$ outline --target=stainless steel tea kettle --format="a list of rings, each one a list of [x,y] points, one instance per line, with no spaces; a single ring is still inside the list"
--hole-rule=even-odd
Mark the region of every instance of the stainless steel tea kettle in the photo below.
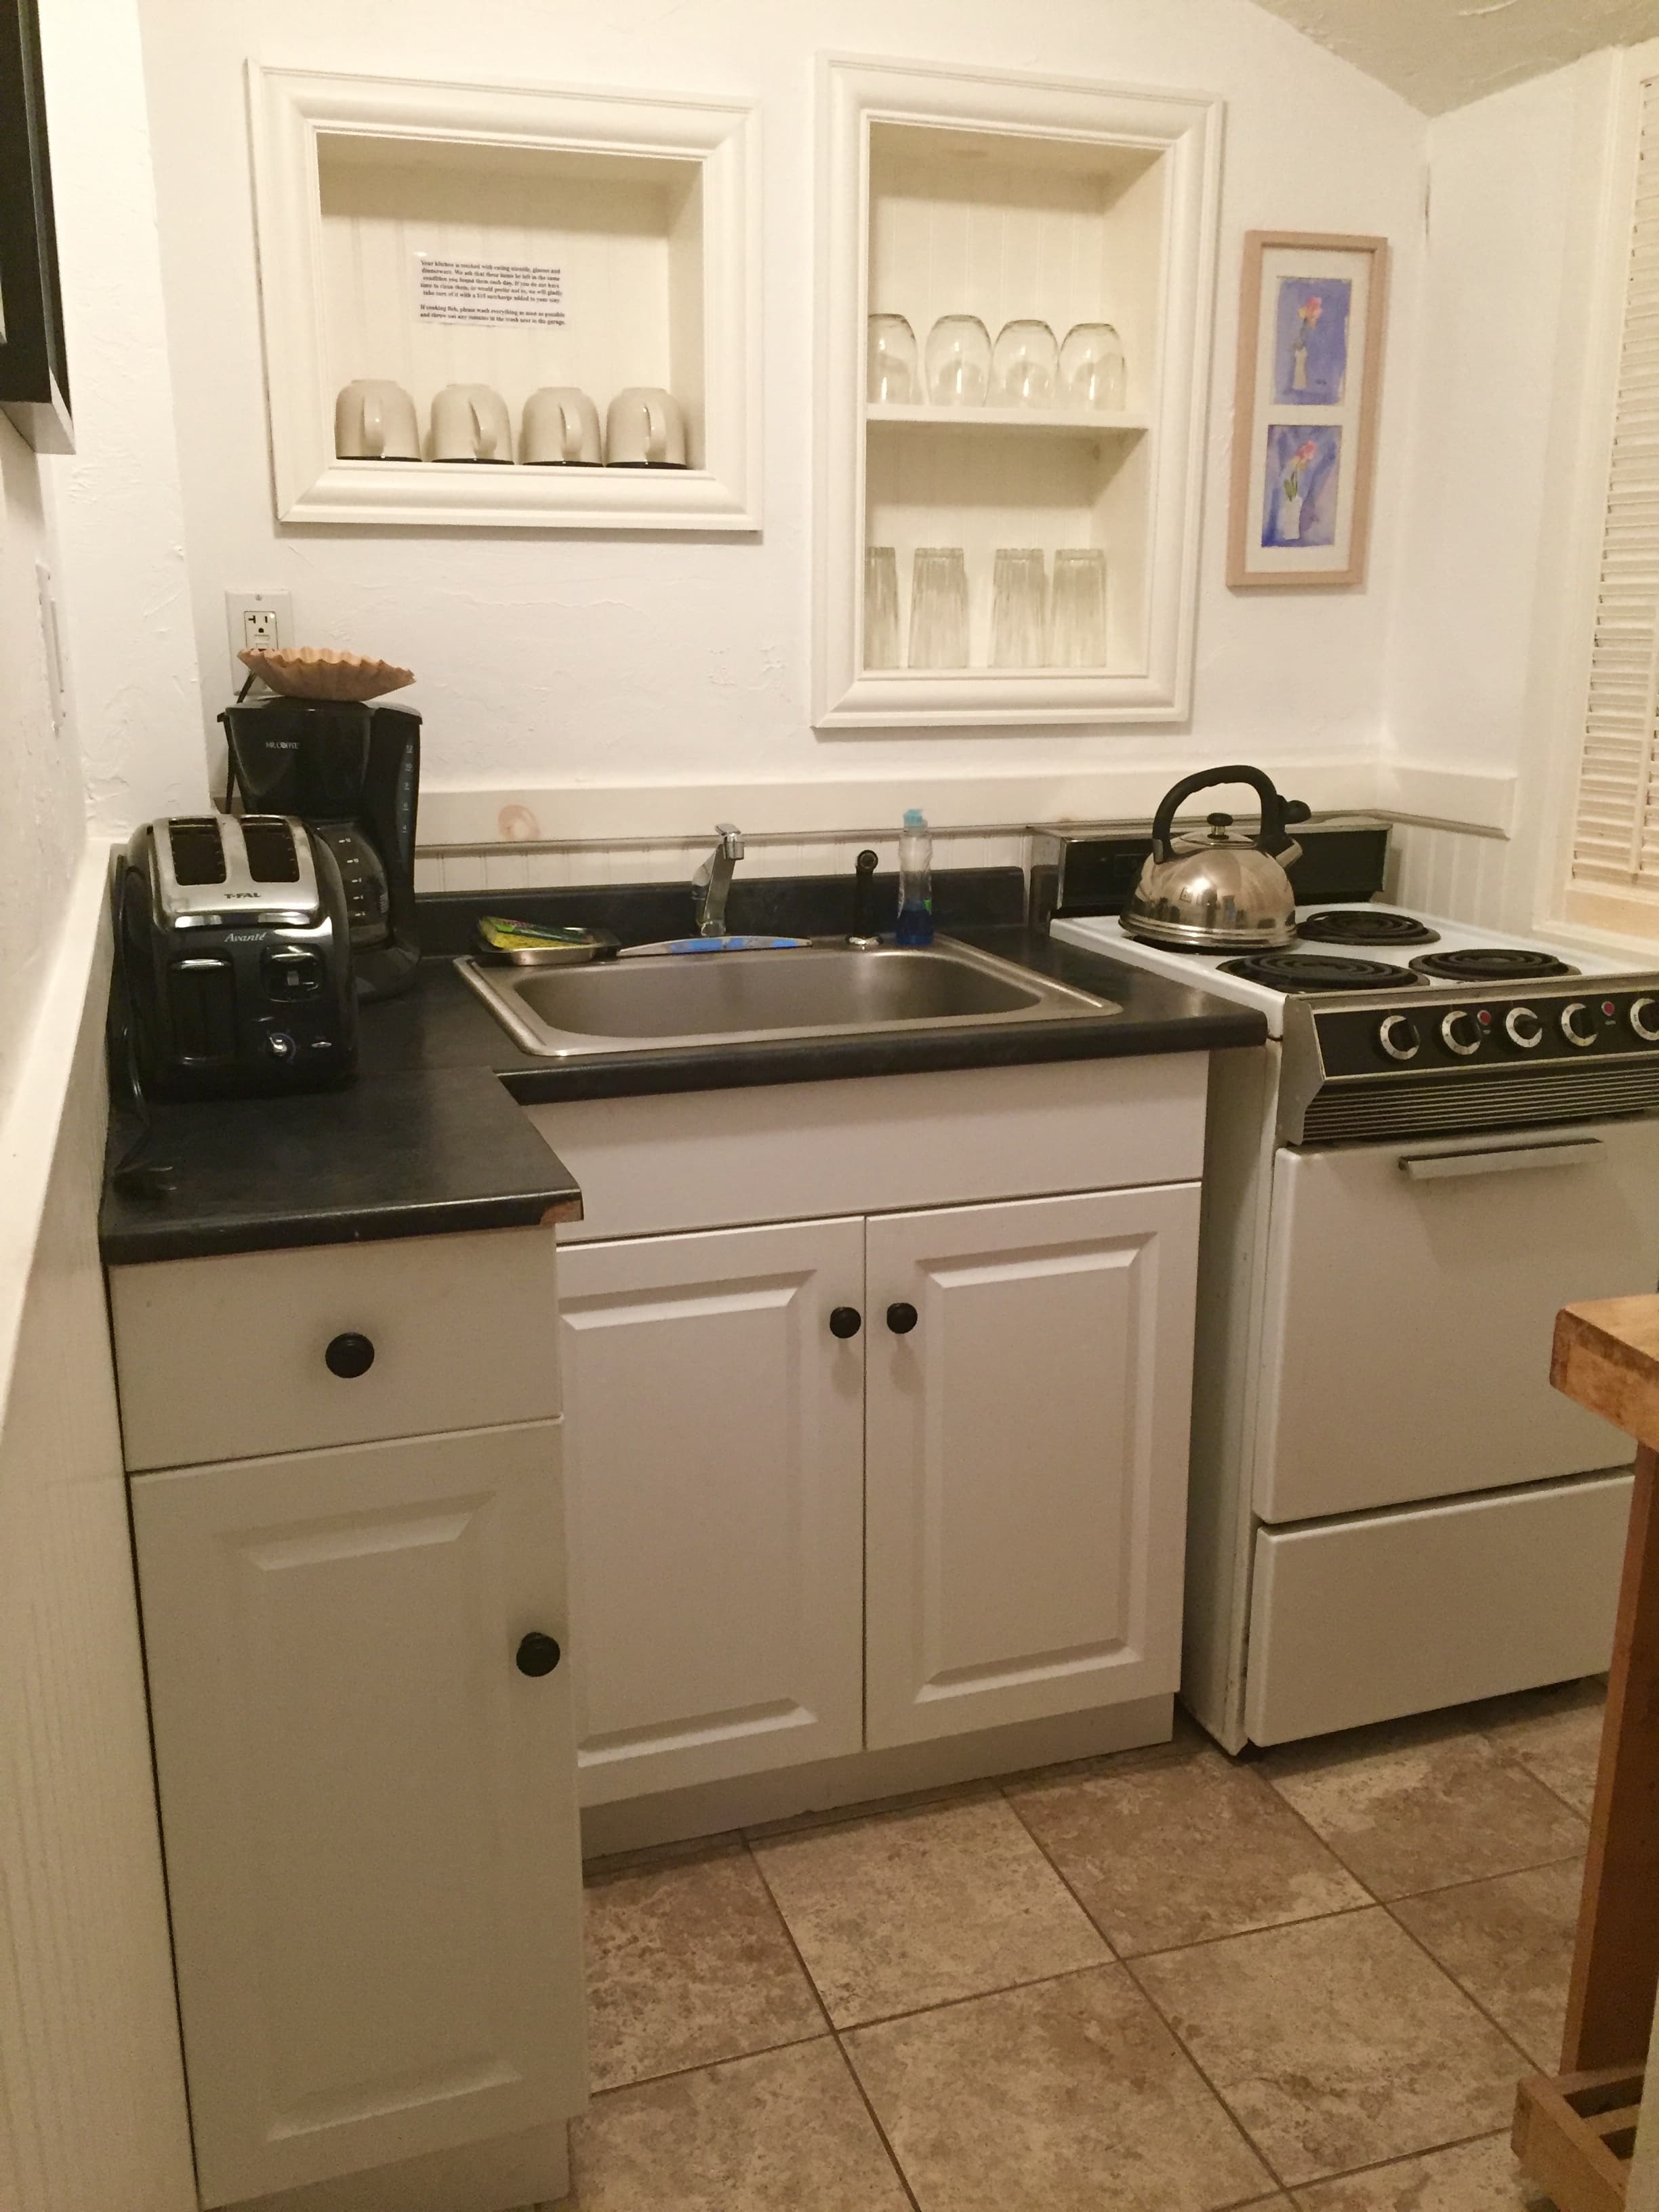
[[[1163,797],[1154,817],[1152,849],[1121,921],[1127,933],[1151,942],[1194,951],[1242,952],[1284,946],[1294,938],[1295,894],[1286,872],[1302,849],[1288,835],[1287,824],[1308,819],[1311,810],[1301,802],[1284,799],[1264,772],[1247,765],[1231,765],[1194,774],[1181,781]],[[1172,836],[1176,811],[1183,802],[1205,788],[1239,783],[1252,786],[1261,798],[1261,827],[1255,837],[1232,831],[1232,816],[1210,814],[1207,830]]]

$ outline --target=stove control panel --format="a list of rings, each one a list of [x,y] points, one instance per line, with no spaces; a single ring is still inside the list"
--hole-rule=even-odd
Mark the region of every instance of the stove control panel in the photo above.
[[[1321,1010],[1313,1016],[1324,1073],[1330,1078],[1409,1071],[1414,1074],[1553,1061],[1580,1062],[1589,1057],[1659,1051],[1659,990],[1615,986],[1598,994],[1593,981],[1578,977],[1551,992],[1499,994],[1470,1000],[1440,992],[1407,1008],[1353,1003]]]

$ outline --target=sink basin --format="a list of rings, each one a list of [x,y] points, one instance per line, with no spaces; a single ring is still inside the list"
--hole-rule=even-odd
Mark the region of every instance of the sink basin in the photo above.
[[[1113,1003],[1017,967],[947,939],[926,950],[859,950],[831,941],[791,951],[646,956],[538,971],[483,966],[469,957],[457,961],[462,973],[525,1050],[548,1058],[680,1048],[707,1042],[812,1037],[1047,1021],[1117,1012]]]

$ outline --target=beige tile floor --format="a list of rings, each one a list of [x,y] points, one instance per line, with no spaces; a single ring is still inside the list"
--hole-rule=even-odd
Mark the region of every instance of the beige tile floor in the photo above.
[[[1234,1762],[1186,1725],[1172,1745],[913,1801],[761,1829],[591,1869],[586,1902],[594,2102],[575,2130],[572,2212],[1211,2212],[1252,2203],[1305,2212],[1516,2212],[1531,2202],[1505,2145],[1516,2078],[1557,2062],[1601,1717],[1601,1686],[1589,1682]]]

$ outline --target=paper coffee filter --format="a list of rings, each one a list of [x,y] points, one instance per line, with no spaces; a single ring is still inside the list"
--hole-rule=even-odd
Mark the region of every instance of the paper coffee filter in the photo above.
[[[338,701],[363,702],[414,683],[412,671],[385,661],[327,648],[301,647],[288,648],[243,648],[237,656],[245,665],[277,693],[289,696]]]

